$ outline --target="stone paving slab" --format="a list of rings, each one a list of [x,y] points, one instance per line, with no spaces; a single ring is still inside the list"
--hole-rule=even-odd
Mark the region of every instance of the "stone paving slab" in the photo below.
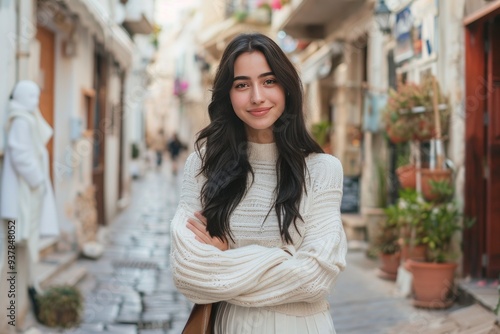
[[[110,325],[106,326],[106,330],[108,333],[119,334],[137,334],[137,326],[135,325],[120,325],[112,324],[114,325]]]

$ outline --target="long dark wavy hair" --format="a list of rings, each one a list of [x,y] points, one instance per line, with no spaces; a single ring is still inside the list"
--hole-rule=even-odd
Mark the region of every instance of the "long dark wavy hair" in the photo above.
[[[273,127],[274,138],[279,154],[276,165],[277,175],[276,198],[273,206],[277,215],[282,240],[287,243],[293,242],[288,230],[291,224],[297,229],[296,220],[302,218],[299,211],[299,206],[305,186],[306,168],[305,158],[312,152],[323,153],[322,149],[311,137],[306,129],[303,112],[303,93],[301,81],[295,68],[277,44],[267,36],[257,33],[237,35],[229,44],[225,50],[215,76],[211,101],[208,108],[211,123],[199,133],[196,142],[196,148],[202,159],[201,172],[207,179],[201,190],[202,214],[208,219],[207,230],[212,237],[218,237],[225,241],[229,238],[234,241],[230,228],[230,216],[245,194],[249,175],[255,176],[248,160],[247,141],[244,123],[239,119],[233,110],[229,93],[233,84],[235,60],[242,54],[249,52],[261,52],[265,57],[279,84],[285,89],[285,110]],[[205,146],[205,152],[201,153],[202,146]]]

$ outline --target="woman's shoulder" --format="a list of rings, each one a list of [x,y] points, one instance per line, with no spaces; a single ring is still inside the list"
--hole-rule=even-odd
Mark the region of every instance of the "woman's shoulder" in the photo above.
[[[307,157],[306,162],[310,169],[312,168],[321,170],[324,169],[335,171],[342,171],[342,166],[340,160],[334,156],[330,154],[322,153],[312,153]]]
[[[312,153],[307,157],[306,161],[307,167],[311,177],[312,182],[317,185],[322,185],[327,187],[342,188],[343,173],[343,169],[340,160],[332,155],[323,153]]]
[[[203,148],[201,153],[195,150],[195,151],[189,154],[188,158],[186,160],[184,170],[185,168],[185,172],[188,172],[194,175],[198,174],[200,170],[202,165],[202,161],[201,154],[203,154]]]

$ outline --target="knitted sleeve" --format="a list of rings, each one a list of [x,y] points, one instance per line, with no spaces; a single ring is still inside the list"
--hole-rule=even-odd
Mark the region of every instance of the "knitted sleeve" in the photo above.
[[[335,282],[338,275],[345,267],[346,263],[347,243],[340,216],[340,205],[342,194],[343,171],[340,161],[335,157],[328,155],[318,155],[310,168],[312,181],[310,190],[311,202],[310,209],[303,216],[305,227],[305,233],[303,241],[299,247],[287,246],[292,255],[292,257],[273,267],[267,268],[255,283],[252,288],[232,299],[229,302],[243,306],[273,306],[286,303],[301,302],[315,302],[321,300],[329,293]]]
[[[331,156],[322,155],[310,170],[312,181],[310,192],[312,204],[309,211],[303,215],[306,227],[302,244],[297,248],[290,245],[279,248],[269,248],[257,245],[247,246],[222,252],[212,246],[203,244],[194,239],[194,234],[185,227],[188,217],[193,212],[201,209],[199,198],[199,184],[194,176],[199,168],[199,158],[191,155],[186,164],[181,201],[172,223],[172,243],[171,260],[174,280],[178,290],[195,303],[204,303],[225,300],[231,303],[250,307],[271,306],[296,302],[314,302],[320,300],[328,293],[338,274],[345,267],[346,241],[340,218],[340,204],[342,184],[342,169],[339,161]]]
[[[196,153],[192,153],[187,160],[185,166],[180,202],[175,215],[171,223],[171,252],[170,256],[172,272],[177,289],[193,302],[198,303],[208,303],[232,299],[242,293],[249,291],[266,271],[292,257],[289,253],[279,248],[268,248],[256,245],[222,251],[215,247],[198,242],[195,238],[193,232],[186,227],[187,219],[192,216],[194,212],[201,210],[200,191],[202,179],[196,177],[201,165],[201,160]]]

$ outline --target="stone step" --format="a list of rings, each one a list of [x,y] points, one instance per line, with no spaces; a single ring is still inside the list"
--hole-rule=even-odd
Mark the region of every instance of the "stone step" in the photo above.
[[[65,285],[76,286],[87,274],[87,269],[79,265],[75,262],[70,265],[66,268],[60,272],[51,279],[47,281],[44,287],[48,287],[58,285]]]
[[[50,280],[70,266],[78,257],[78,252],[62,252],[60,253],[52,253],[39,260],[39,262],[35,264],[35,272],[40,284],[43,289]]]
[[[499,282],[498,280],[490,279],[466,279],[459,281],[458,285],[460,292],[468,298],[473,300],[484,307],[492,312],[496,307],[500,297]],[[499,319],[500,321],[500,314]]]
[[[348,241],[355,241],[353,240],[362,241],[367,241],[366,221],[364,216],[360,214],[342,214],[341,217],[343,225],[346,235]]]
[[[57,244],[60,238],[56,237],[43,237],[41,238],[40,238],[38,247],[39,251],[39,258],[42,259],[49,255],[50,254],[56,252]]]

